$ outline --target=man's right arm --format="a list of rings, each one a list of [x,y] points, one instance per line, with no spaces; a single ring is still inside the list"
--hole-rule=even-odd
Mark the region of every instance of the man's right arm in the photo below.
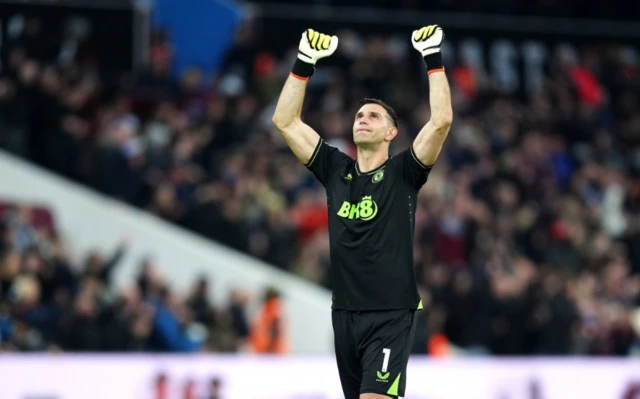
[[[308,79],[302,79],[292,74],[287,79],[278,101],[272,120],[295,155],[304,165],[308,164],[315,149],[318,144],[320,137],[317,132],[307,125],[301,119],[301,111]]]
[[[324,34],[309,29],[303,33],[300,41],[297,59],[280,95],[272,120],[295,155],[303,164],[308,165],[320,141],[320,136],[310,127],[301,121],[301,111],[308,79],[313,75],[315,63],[320,59],[329,56],[336,50],[338,43],[338,37]]]

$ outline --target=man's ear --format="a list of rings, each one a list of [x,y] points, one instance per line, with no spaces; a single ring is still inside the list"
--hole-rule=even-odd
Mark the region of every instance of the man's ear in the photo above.
[[[385,140],[390,141],[394,139],[397,136],[398,132],[398,128],[394,126],[395,127],[391,127],[387,132],[385,136]]]

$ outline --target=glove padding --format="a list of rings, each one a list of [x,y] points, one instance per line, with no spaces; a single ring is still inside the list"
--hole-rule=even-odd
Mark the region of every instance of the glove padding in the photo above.
[[[319,59],[327,57],[333,54],[337,48],[338,44],[338,36],[331,36],[316,31],[312,29],[307,29],[302,35],[299,45],[298,54],[298,59],[304,62],[314,65]]]
[[[445,35],[441,27],[437,25],[429,25],[413,32],[411,40],[414,48],[421,53],[423,57],[439,52]]]

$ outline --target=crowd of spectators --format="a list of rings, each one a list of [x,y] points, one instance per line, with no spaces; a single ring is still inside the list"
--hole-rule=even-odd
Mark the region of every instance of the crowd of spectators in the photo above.
[[[627,2],[623,0],[614,0],[606,2],[596,1],[585,3],[579,0],[535,0],[526,2],[515,0],[437,0],[426,2],[418,0],[315,0],[308,1],[300,0],[255,0],[251,2],[268,7],[274,3],[285,4],[304,5],[308,7],[317,6],[319,10],[326,6],[351,7],[358,7],[386,11],[391,10],[409,12],[418,10],[432,12],[488,13],[501,15],[544,16],[595,19],[633,20],[633,16],[640,14],[640,7],[637,3]]]
[[[263,4],[267,6],[276,3],[324,7],[322,6],[359,7],[370,9],[411,11],[446,12],[485,13],[508,15],[568,17],[573,18],[608,19],[631,20],[636,15],[640,14],[640,6],[636,3],[627,2],[623,0],[597,1],[586,3],[579,0],[536,0],[525,2],[514,0],[437,0],[426,2],[418,0],[308,0],[255,0],[251,3]]]
[[[414,353],[432,352],[438,339],[464,350],[501,355],[558,354],[629,355],[640,349],[640,74],[637,62],[612,46],[607,52],[588,47],[571,60],[554,55],[548,60],[540,90],[525,98],[498,91],[492,80],[475,79],[470,65],[447,65],[454,99],[454,121],[448,141],[420,196],[416,220],[415,266],[426,310],[421,313]],[[327,222],[324,190],[293,156],[270,121],[274,105],[295,54],[274,55],[259,46],[261,32],[251,24],[240,29],[223,68],[212,79],[193,67],[176,80],[171,78],[171,48],[160,35],[154,36],[150,68],[107,81],[79,56],[66,64],[40,57],[30,40],[16,40],[0,79],[0,111],[1,145],[41,165],[158,216],[329,288]],[[344,32],[338,53],[320,65],[310,83],[303,118],[331,143],[352,156],[351,129],[355,103],[363,97],[379,97],[394,106],[400,118],[400,132],[391,149],[394,153],[406,147],[430,116],[426,82],[418,80],[409,48],[398,47],[393,38],[361,37],[356,32]],[[85,291],[97,292],[109,274],[89,261],[85,274],[71,278]],[[117,306],[132,306],[137,333],[149,332],[144,309],[128,303],[147,294],[143,287],[122,297]],[[29,267],[43,267],[42,257],[28,251],[21,257],[4,257],[5,269],[11,270],[22,261]],[[80,294],[76,308],[81,312],[92,312]],[[54,302],[66,298],[50,290],[46,293]]]
[[[0,205],[0,351],[101,352],[193,352],[200,351],[233,352],[246,349],[251,327],[246,315],[247,294],[239,291],[232,293],[228,306],[216,306],[210,296],[210,281],[204,277],[196,282],[188,293],[176,293],[151,258],[141,260],[137,279],[123,289],[116,289],[113,280],[114,272],[127,252],[131,240],[126,238],[109,254],[95,248],[78,260],[73,247],[69,246],[59,234],[54,218],[46,208],[31,207],[23,204],[4,204]]]

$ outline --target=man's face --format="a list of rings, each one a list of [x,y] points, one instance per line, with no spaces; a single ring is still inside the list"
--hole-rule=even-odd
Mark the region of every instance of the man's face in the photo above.
[[[353,137],[356,145],[361,146],[373,147],[385,142],[389,142],[394,138],[397,133],[397,128],[394,127],[390,117],[382,106],[372,103],[363,105],[356,114],[353,127]]]

